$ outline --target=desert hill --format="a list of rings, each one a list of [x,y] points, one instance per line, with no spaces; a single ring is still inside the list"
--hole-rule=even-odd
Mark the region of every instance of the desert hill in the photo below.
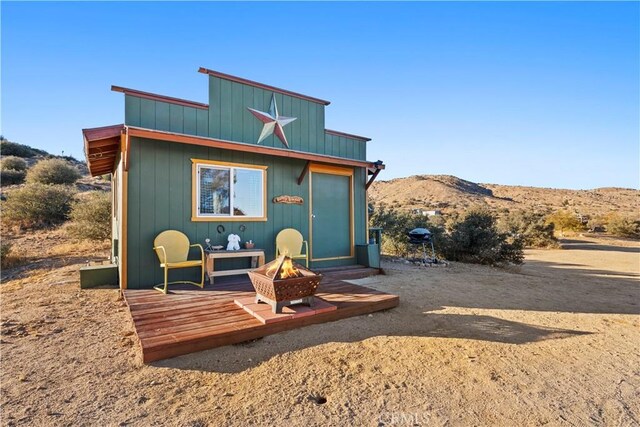
[[[444,213],[464,210],[474,206],[479,206],[501,212],[519,210],[535,211],[545,213],[565,208],[583,215],[602,215],[614,212],[635,217],[640,215],[640,190],[617,188],[600,188],[589,190],[576,190],[474,183],[451,175],[416,175],[410,177],[374,182],[369,191],[370,201],[376,204],[385,203],[386,205],[407,209],[439,210]]]

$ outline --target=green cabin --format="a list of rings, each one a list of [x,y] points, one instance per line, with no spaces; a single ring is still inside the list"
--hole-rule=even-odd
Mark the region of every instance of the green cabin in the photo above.
[[[327,101],[203,68],[199,69],[209,80],[208,104],[114,86],[111,90],[124,93],[124,124],[83,130],[86,159],[92,176],[111,174],[113,198],[112,258],[118,269],[120,288],[149,288],[162,281],[162,272],[153,248],[154,238],[162,231],[173,229],[185,233],[193,243],[221,245],[226,247],[228,234],[238,234],[243,244],[249,240],[264,251],[267,262],[275,258],[275,237],[282,229],[293,228],[301,232],[309,247],[310,269],[367,263],[358,255],[369,242],[368,229],[367,188],[384,167],[383,162],[366,161],[368,138],[325,129],[325,109]],[[233,269],[247,267],[248,260],[229,259],[216,262],[216,269]],[[186,279],[199,273],[186,270],[177,273]]]

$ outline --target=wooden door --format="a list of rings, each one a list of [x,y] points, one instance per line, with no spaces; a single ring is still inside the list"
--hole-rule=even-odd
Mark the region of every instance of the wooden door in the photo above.
[[[310,231],[311,261],[320,261],[353,257],[353,202],[352,198],[353,170],[321,166],[315,166],[310,169],[311,178]]]

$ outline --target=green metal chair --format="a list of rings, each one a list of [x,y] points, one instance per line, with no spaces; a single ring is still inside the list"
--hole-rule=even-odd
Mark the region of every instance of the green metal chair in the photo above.
[[[199,244],[191,244],[187,236],[182,232],[175,230],[168,230],[159,234],[154,241],[154,249],[160,261],[160,267],[164,269],[164,284],[154,286],[155,289],[167,295],[167,290],[169,284],[184,283],[191,284],[202,288],[204,287],[205,267],[205,257],[203,247]],[[168,273],[170,269],[201,267],[201,282],[199,283],[184,280],[180,281],[168,282]],[[196,260],[187,260],[190,247],[199,247],[202,259]]]
[[[276,237],[276,257],[284,254],[295,260],[296,259],[305,259],[305,267],[309,268],[309,257],[308,242],[304,240],[302,234],[298,231],[292,228],[291,228],[281,230]],[[304,244],[305,250],[302,254],[302,248]]]

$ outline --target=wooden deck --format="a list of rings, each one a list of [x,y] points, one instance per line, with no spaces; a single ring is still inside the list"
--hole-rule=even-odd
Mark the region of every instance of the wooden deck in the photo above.
[[[376,269],[360,268],[325,270],[317,296],[338,307],[334,311],[267,324],[262,323],[234,303],[234,299],[254,295],[254,290],[248,278],[242,277],[234,280],[207,286],[202,290],[194,287],[170,288],[170,294],[164,295],[154,290],[125,290],[124,294],[142,350],[143,359],[145,363],[212,348],[238,343],[313,324],[328,322],[395,307],[400,302],[397,296],[342,281],[360,278],[378,273]]]

